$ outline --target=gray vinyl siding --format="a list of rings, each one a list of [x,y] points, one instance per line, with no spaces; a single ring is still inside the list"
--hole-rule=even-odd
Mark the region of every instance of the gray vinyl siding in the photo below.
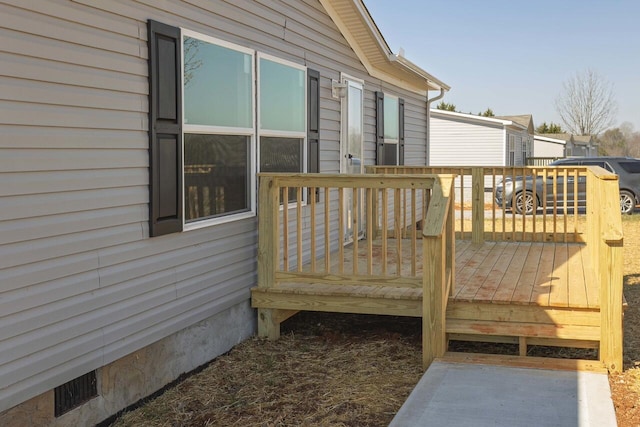
[[[108,363],[249,299],[249,289],[256,284],[257,219],[253,218],[156,238],[148,238],[148,105],[146,21],[151,19],[192,30],[314,68],[321,73],[320,172],[339,172],[340,101],[331,97],[331,81],[343,72],[365,81],[365,164],[375,163],[375,126],[374,91],[382,90],[406,99],[406,164],[422,165],[426,156],[426,108],[424,98],[371,78],[319,3],[315,0],[159,1],[54,0],[34,2],[3,0],[0,6],[0,183],[0,363],[0,411]]]
[[[431,112],[431,127],[429,165],[434,166],[500,166],[505,164],[505,127],[497,123],[493,123],[470,121],[463,118],[439,116],[436,112]]]

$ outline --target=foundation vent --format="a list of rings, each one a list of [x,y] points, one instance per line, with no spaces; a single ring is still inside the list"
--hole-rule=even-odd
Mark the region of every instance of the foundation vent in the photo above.
[[[96,373],[95,370],[72,380],[54,389],[55,403],[55,417],[58,417],[76,407],[97,396],[97,388]]]

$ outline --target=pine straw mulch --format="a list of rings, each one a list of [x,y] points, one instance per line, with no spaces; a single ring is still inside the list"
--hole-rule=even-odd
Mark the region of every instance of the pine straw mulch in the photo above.
[[[282,336],[277,342],[253,338],[236,346],[228,353],[216,359],[203,370],[171,388],[158,397],[115,421],[115,426],[387,426],[422,375],[421,362],[421,319],[411,318],[323,313],[300,313],[282,325]],[[639,427],[640,421],[640,214],[623,218],[625,241],[624,293],[629,306],[625,313],[624,373],[609,377],[619,427]],[[517,346],[452,342],[453,350],[517,354]],[[529,354],[562,357],[596,358],[594,351],[533,347]]]

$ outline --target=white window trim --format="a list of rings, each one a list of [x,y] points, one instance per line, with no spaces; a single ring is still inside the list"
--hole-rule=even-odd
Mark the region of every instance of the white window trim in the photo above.
[[[256,54],[254,50],[187,29],[181,27],[181,42],[184,47],[185,37],[193,38],[243,53],[251,56],[251,70],[252,74],[251,95],[253,110],[251,115],[252,123],[250,128],[242,128],[188,124],[184,122],[185,111],[183,71],[180,75],[182,109],[181,113],[182,131],[182,156],[183,160],[180,171],[184,181],[184,149],[185,133],[215,134],[222,135],[237,135],[250,136],[248,173],[249,209],[242,212],[219,216],[214,218],[198,220],[187,222],[185,212],[185,197],[184,193],[181,201],[183,216],[183,232],[189,231],[249,218],[255,217],[257,213],[256,204],[256,172],[257,168],[256,149],[257,145],[256,134],[255,110],[257,109],[256,101]],[[184,70],[184,49],[181,49],[181,70]]]

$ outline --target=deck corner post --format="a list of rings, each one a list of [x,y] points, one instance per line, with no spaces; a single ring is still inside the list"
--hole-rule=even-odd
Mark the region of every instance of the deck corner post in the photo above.
[[[473,243],[482,243],[484,240],[484,169],[481,167],[473,167],[472,170],[472,239]]]
[[[593,256],[600,285],[600,360],[610,372],[621,372],[623,367],[623,233],[619,202],[618,184],[617,179],[592,179],[597,185],[588,186],[587,191],[591,189],[594,193],[588,203],[597,200],[598,211],[596,217],[596,225],[592,231],[590,244],[594,251]],[[594,195],[600,197],[595,200]]]
[[[424,236],[423,241],[423,305],[422,336],[423,368],[427,369],[435,358],[443,356],[446,349],[445,313],[446,302],[445,289],[445,278],[446,246],[441,234],[440,236]]]
[[[277,245],[278,239],[278,222],[277,218],[278,212],[278,189],[275,185],[273,177],[267,176],[260,176],[259,187],[258,231],[258,247],[257,260],[258,264],[257,279],[257,286],[269,288],[275,286],[275,274],[278,249]]]
[[[600,266],[600,304],[601,320],[600,359],[611,373],[622,372],[623,368],[623,304],[622,243],[613,245],[603,244]]]

